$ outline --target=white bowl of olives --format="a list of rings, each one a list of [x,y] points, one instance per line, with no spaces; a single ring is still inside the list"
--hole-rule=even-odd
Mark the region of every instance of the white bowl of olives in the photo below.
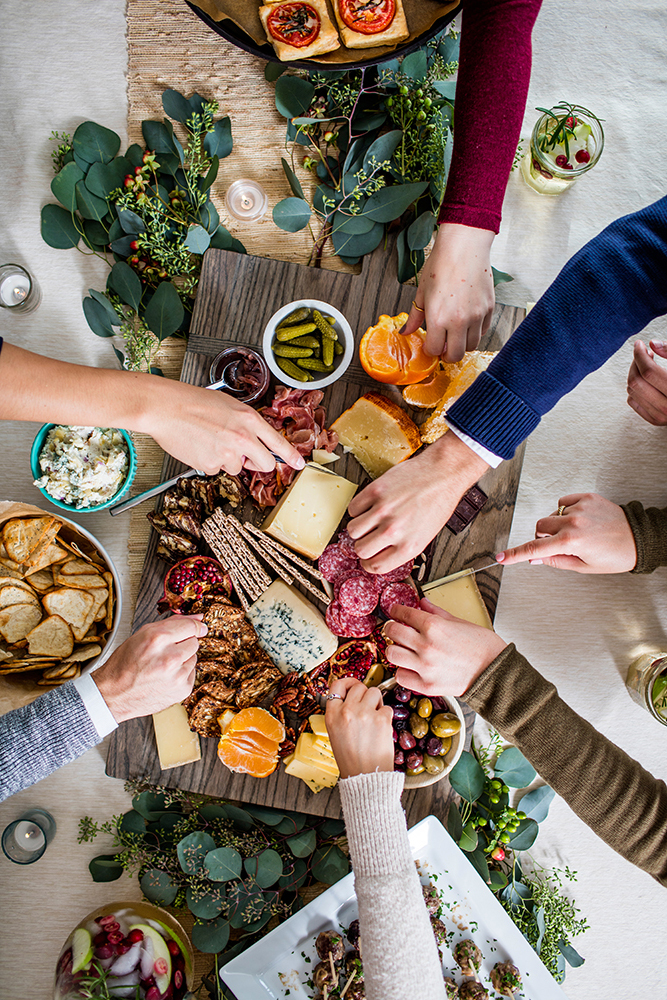
[[[464,747],[466,732],[465,720],[460,705],[454,697],[448,696],[429,697],[403,688],[395,682],[387,689],[384,700],[393,709],[394,719],[395,769],[405,772],[405,789],[423,788],[442,779],[450,772],[460,757]]]

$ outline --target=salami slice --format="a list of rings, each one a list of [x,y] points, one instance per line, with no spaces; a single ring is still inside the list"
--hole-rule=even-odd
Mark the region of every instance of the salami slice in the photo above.
[[[380,595],[380,606],[386,615],[390,616],[391,607],[396,604],[415,608],[419,606],[419,598],[415,590],[409,583],[403,582],[394,582],[385,586]]]
[[[341,637],[362,638],[370,634],[378,623],[377,617],[373,615],[360,616],[351,614],[343,609],[337,600],[329,604],[326,613],[326,623],[332,633]]]
[[[414,560],[410,560],[410,561],[386,573],[379,575],[385,584],[404,581],[411,575],[414,567]]]
[[[337,544],[333,544],[326,547],[319,558],[318,563],[318,567],[324,578],[330,582],[334,582],[337,578],[347,571],[351,570],[358,566],[358,560],[355,554],[351,551],[345,549]]]
[[[333,585],[334,589],[334,598],[337,600],[339,596],[340,588],[345,581],[351,578],[363,576],[364,574],[363,570],[358,566],[345,571],[338,576],[336,578]]]
[[[344,610],[354,615],[365,616],[374,611],[378,602],[378,592],[373,582],[364,575],[351,576],[341,583],[338,593],[338,601]]]
[[[338,545],[347,551],[351,551],[356,557],[355,544],[355,540],[351,538],[346,528],[339,533],[337,540]]]

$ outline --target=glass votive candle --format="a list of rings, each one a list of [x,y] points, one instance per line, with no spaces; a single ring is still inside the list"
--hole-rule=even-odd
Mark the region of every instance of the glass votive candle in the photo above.
[[[48,845],[54,838],[56,831],[56,823],[51,814],[44,810],[36,808],[26,812],[13,822],[7,826],[3,832],[1,841],[4,854],[12,862],[23,865],[33,863],[42,857]]]
[[[27,270],[18,264],[9,263],[0,265],[0,307],[18,315],[25,315],[36,309],[41,300],[41,292],[37,283]]]
[[[238,179],[231,184],[225,195],[225,203],[227,211],[231,216],[240,221],[256,221],[264,215],[268,207],[268,196],[260,184],[253,180],[247,179]]]

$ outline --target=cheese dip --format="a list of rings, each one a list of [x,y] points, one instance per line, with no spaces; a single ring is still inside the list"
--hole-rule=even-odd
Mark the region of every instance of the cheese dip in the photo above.
[[[34,485],[46,491],[50,496],[77,509],[83,509],[93,507],[110,499],[117,493],[126,477],[129,467],[127,443],[118,429],[58,425],[49,431],[39,457],[39,465],[44,475],[34,481]]]

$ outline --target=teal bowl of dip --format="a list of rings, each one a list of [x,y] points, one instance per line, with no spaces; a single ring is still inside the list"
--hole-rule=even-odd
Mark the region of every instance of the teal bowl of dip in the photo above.
[[[128,466],[124,479],[114,494],[102,502],[84,506],[78,506],[74,503],[69,503],[54,496],[41,486],[36,486],[47,501],[65,511],[80,513],[95,513],[110,507],[121,499],[128,491],[135,477],[137,466],[137,455],[131,437],[126,431],[121,429],[109,428],[109,430],[117,430],[122,437],[128,460]],[[53,428],[66,425],[50,423],[42,426],[34,439],[30,456],[31,471],[34,480],[40,480],[44,474],[41,470],[39,460],[46,443],[47,436]]]

